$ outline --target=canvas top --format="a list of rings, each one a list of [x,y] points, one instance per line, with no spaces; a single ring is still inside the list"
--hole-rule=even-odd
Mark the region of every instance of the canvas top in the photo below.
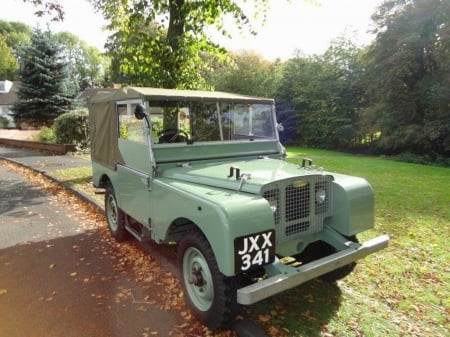
[[[155,88],[143,87],[127,87],[106,93],[102,92],[95,95],[90,99],[89,103],[96,103],[134,99],[154,100],[173,101],[185,100],[194,101],[213,100],[226,101],[235,101],[233,102],[244,101],[254,103],[274,103],[273,99],[250,96],[217,91],[185,90]]]

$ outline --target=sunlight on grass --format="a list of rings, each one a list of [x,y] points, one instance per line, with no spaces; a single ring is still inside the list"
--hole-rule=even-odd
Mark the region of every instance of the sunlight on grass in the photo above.
[[[376,198],[376,228],[359,236],[361,241],[386,232],[391,238],[390,247],[360,261],[354,273],[338,283],[342,293],[340,307],[329,321],[321,326],[301,318],[297,325],[315,325],[317,337],[329,333],[333,336],[448,336],[450,304],[450,247],[448,243],[450,216],[450,169],[446,168],[409,164],[371,157],[358,156],[327,151],[296,148],[288,148],[288,161],[296,163],[300,162],[299,158],[306,157],[313,159],[315,165],[323,167],[328,171],[363,177],[368,180],[374,189]],[[285,336],[309,336],[304,332]],[[316,301],[324,301],[317,295]],[[308,310],[308,305],[301,310]]]

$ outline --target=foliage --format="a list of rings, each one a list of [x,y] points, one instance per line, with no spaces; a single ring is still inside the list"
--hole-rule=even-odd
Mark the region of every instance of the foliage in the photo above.
[[[8,126],[9,122],[9,121],[6,117],[2,116],[0,116],[0,128],[6,128]]]
[[[68,65],[68,71],[71,85],[75,88],[72,89],[78,92],[90,87],[100,87],[104,82],[107,69],[106,62],[107,58],[104,57],[98,48],[90,46],[73,34],[68,32],[61,32],[56,34],[56,38],[60,44],[62,49],[61,56],[64,58]]]
[[[29,45],[32,31],[27,25],[17,22],[11,22],[0,20],[0,60],[3,60],[0,63],[0,79],[6,79],[14,81],[17,80],[17,72],[19,68],[18,57],[20,50],[25,46]]]
[[[395,154],[403,152],[410,152],[418,154],[437,154],[449,156],[450,152],[450,97],[447,92],[450,85],[450,11],[450,2],[438,0],[416,0],[412,1],[400,0],[391,0],[383,3],[373,17],[378,33],[377,38],[366,55],[367,69],[366,85],[370,101],[374,103],[371,107],[372,118],[381,134],[378,146],[382,152]]]
[[[51,143],[56,143],[56,137],[53,128],[47,127],[45,126],[40,129],[39,133],[31,137],[31,140],[35,141]]]
[[[337,149],[352,149],[362,136],[358,133],[359,111],[362,106],[362,90],[360,80],[362,71],[359,59],[361,51],[345,38],[336,39],[323,56],[304,56],[300,53],[294,58],[287,61],[283,66],[283,74],[276,95],[277,100],[288,103],[283,106],[295,113],[295,117],[278,108],[279,115],[289,117],[299,125],[294,143],[318,147]]]
[[[92,0],[96,9],[102,12],[106,19],[110,21],[109,30],[116,32],[110,45],[115,47],[117,51],[112,56],[121,62],[120,69],[123,74],[136,82],[132,84],[160,87],[192,89],[207,87],[205,80],[201,75],[208,67],[202,58],[204,54],[215,55],[221,60],[225,59],[226,52],[209,38],[206,32],[207,27],[215,26],[222,34],[227,34],[224,25],[224,19],[227,15],[232,17],[236,23],[237,27],[242,28],[249,24],[249,19],[242,8],[231,0],[190,1],[184,0],[158,0],[150,2],[143,0]],[[253,2],[258,8],[265,8],[267,0]],[[147,34],[149,30],[154,33]]]
[[[36,7],[36,11],[34,14],[38,17],[42,17],[47,15],[50,16],[52,21],[63,21],[64,19],[65,13],[61,4],[59,0],[22,0],[25,2],[31,3]]]
[[[219,67],[213,72],[213,76],[210,80],[216,90],[225,91],[255,96],[268,97],[273,97],[275,93],[275,89],[279,79],[278,78],[280,74],[279,70],[281,65],[277,62],[271,62],[264,59],[259,55],[250,51],[242,51],[230,55],[232,63]]]
[[[397,155],[391,156],[386,156],[388,159],[402,162],[418,164],[424,165],[428,165],[448,167],[450,168],[450,158],[438,155],[428,155],[430,154],[420,155],[408,152],[404,152]]]
[[[36,29],[33,34],[30,46],[25,48],[21,51],[21,62],[20,75],[21,85],[17,93],[18,99],[13,106],[13,115],[17,123],[25,121],[34,125],[51,125],[56,117],[70,109],[72,103],[71,98],[74,94],[67,91],[67,81],[66,65],[60,56],[60,46],[55,39],[52,33],[48,31],[46,32]]]
[[[0,20],[0,34],[4,36],[6,43],[13,51],[14,56],[18,56],[19,53],[22,48],[29,45],[31,39],[32,33],[32,29],[27,25],[23,23],[19,22],[11,22]]]
[[[53,127],[56,138],[56,143],[76,144],[78,148],[83,149],[89,147],[90,143],[89,135],[88,112],[86,109],[79,109],[81,110],[76,110],[65,113],[56,118],[54,122]]]
[[[4,79],[13,80],[15,79],[15,73],[18,69],[18,63],[13,54],[11,49],[9,48],[3,35],[0,32],[0,61],[1,59],[0,66],[0,79]]]

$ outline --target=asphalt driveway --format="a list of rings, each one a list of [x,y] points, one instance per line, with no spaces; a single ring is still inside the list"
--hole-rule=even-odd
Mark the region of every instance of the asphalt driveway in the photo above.
[[[136,282],[130,264],[118,263],[120,257],[112,242],[105,238],[105,232],[91,219],[62,203],[61,196],[48,194],[39,188],[33,187],[25,177],[0,165],[0,336],[92,337],[103,336],[166,336],[178,326],[184,324],[183,318],[173,312],[162,310],[160,304],[146,300],[156,289],[146,288]]]

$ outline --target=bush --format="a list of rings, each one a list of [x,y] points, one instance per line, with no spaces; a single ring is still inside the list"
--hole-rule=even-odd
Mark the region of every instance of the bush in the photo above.
[[[55,134],[57,143],[76,144],[79,149],[84,149],[89,147],[90,143],[89,135],[88,112],[86,109],[79,109],[81,110],[76,110],[65,113],[57,117],[54,122],[53,127]]]
[[[432,154],[422,155],[414,154],[409,152],[405,152],[394,156],[386,157],[388,158],[397,161],[423,165],[430,165],[435,166],[450,167],[450,158],[447,158],[440,155],[431,153]]]
[[[32,137],[32,140],[49,143],[55,143],[56,141],[56,137],[53,129],[48,127],[44,127],[46,126],[42,127],[38,134],[37,134]]]

